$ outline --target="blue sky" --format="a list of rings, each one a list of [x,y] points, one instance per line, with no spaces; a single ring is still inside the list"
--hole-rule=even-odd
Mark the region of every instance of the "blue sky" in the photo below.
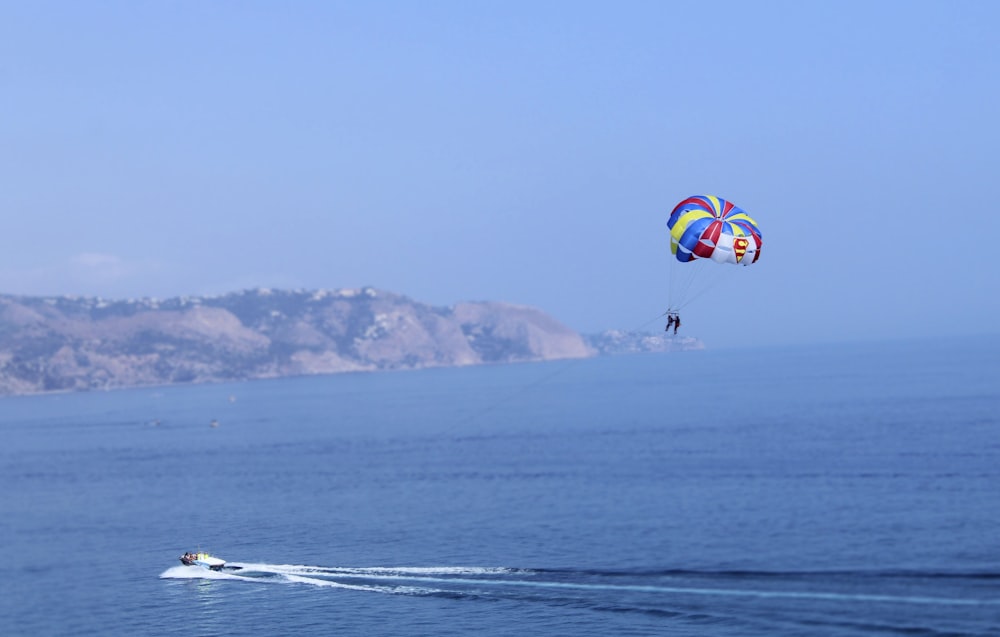
[[[0,293],[119,297],[215,294],[251,287],[324,288],[375,286],[440,306],[466,300],[496,300],[537,306],[580,332],[657,326],[670,291],[667,216],[677,200],[707,192],[728,198],[755,216],[765,236],[760,263],[732,271],[684,310],[684,330],[715,347],[996,332],[1000,271],[993,243],[1000,235],[994,195],[999,178],[1000,2],[945,2],[25,2],[0,5]]]

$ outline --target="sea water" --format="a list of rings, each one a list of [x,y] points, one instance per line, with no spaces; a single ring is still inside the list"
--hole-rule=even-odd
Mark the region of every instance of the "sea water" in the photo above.
[[[740,635],[1000,635],[1000,337],[671,353],[517,365],[347,375],[0,399],[0,633],[7,635]],[[178,563],[181,553],[202,549],[242,569],[212,572]]]

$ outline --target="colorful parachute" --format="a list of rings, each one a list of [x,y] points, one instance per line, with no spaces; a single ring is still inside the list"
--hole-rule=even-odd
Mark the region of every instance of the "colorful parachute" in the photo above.
[[[762,236],[756,222],[745,211],[728,201],[712,195],[691,196],[680,202],[673,210],[667,224],[671,234],[671,251],[680,262],[689,262],[698,259],[710,259],[722,263],[749,265],[756,262],[760,255]]]

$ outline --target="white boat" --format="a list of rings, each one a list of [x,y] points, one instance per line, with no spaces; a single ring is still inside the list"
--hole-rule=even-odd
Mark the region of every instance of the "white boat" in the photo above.
[[[190,553],[183,554],[179,559],[183,564],[189,566],[199,566],[203,568],[215,571],[221,571],[225,565],[225,561],[221,559],[204,552]]]

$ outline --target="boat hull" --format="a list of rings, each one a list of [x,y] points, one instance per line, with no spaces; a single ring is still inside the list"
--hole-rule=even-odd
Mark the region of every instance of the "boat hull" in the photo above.
[[[193,555],[184,555],[179,558],[182,564],[189,566],[198,566],[209,570],[220,571],[225,567],[225,561],[215,557],[210,556],[206,554],[197,554]]]

